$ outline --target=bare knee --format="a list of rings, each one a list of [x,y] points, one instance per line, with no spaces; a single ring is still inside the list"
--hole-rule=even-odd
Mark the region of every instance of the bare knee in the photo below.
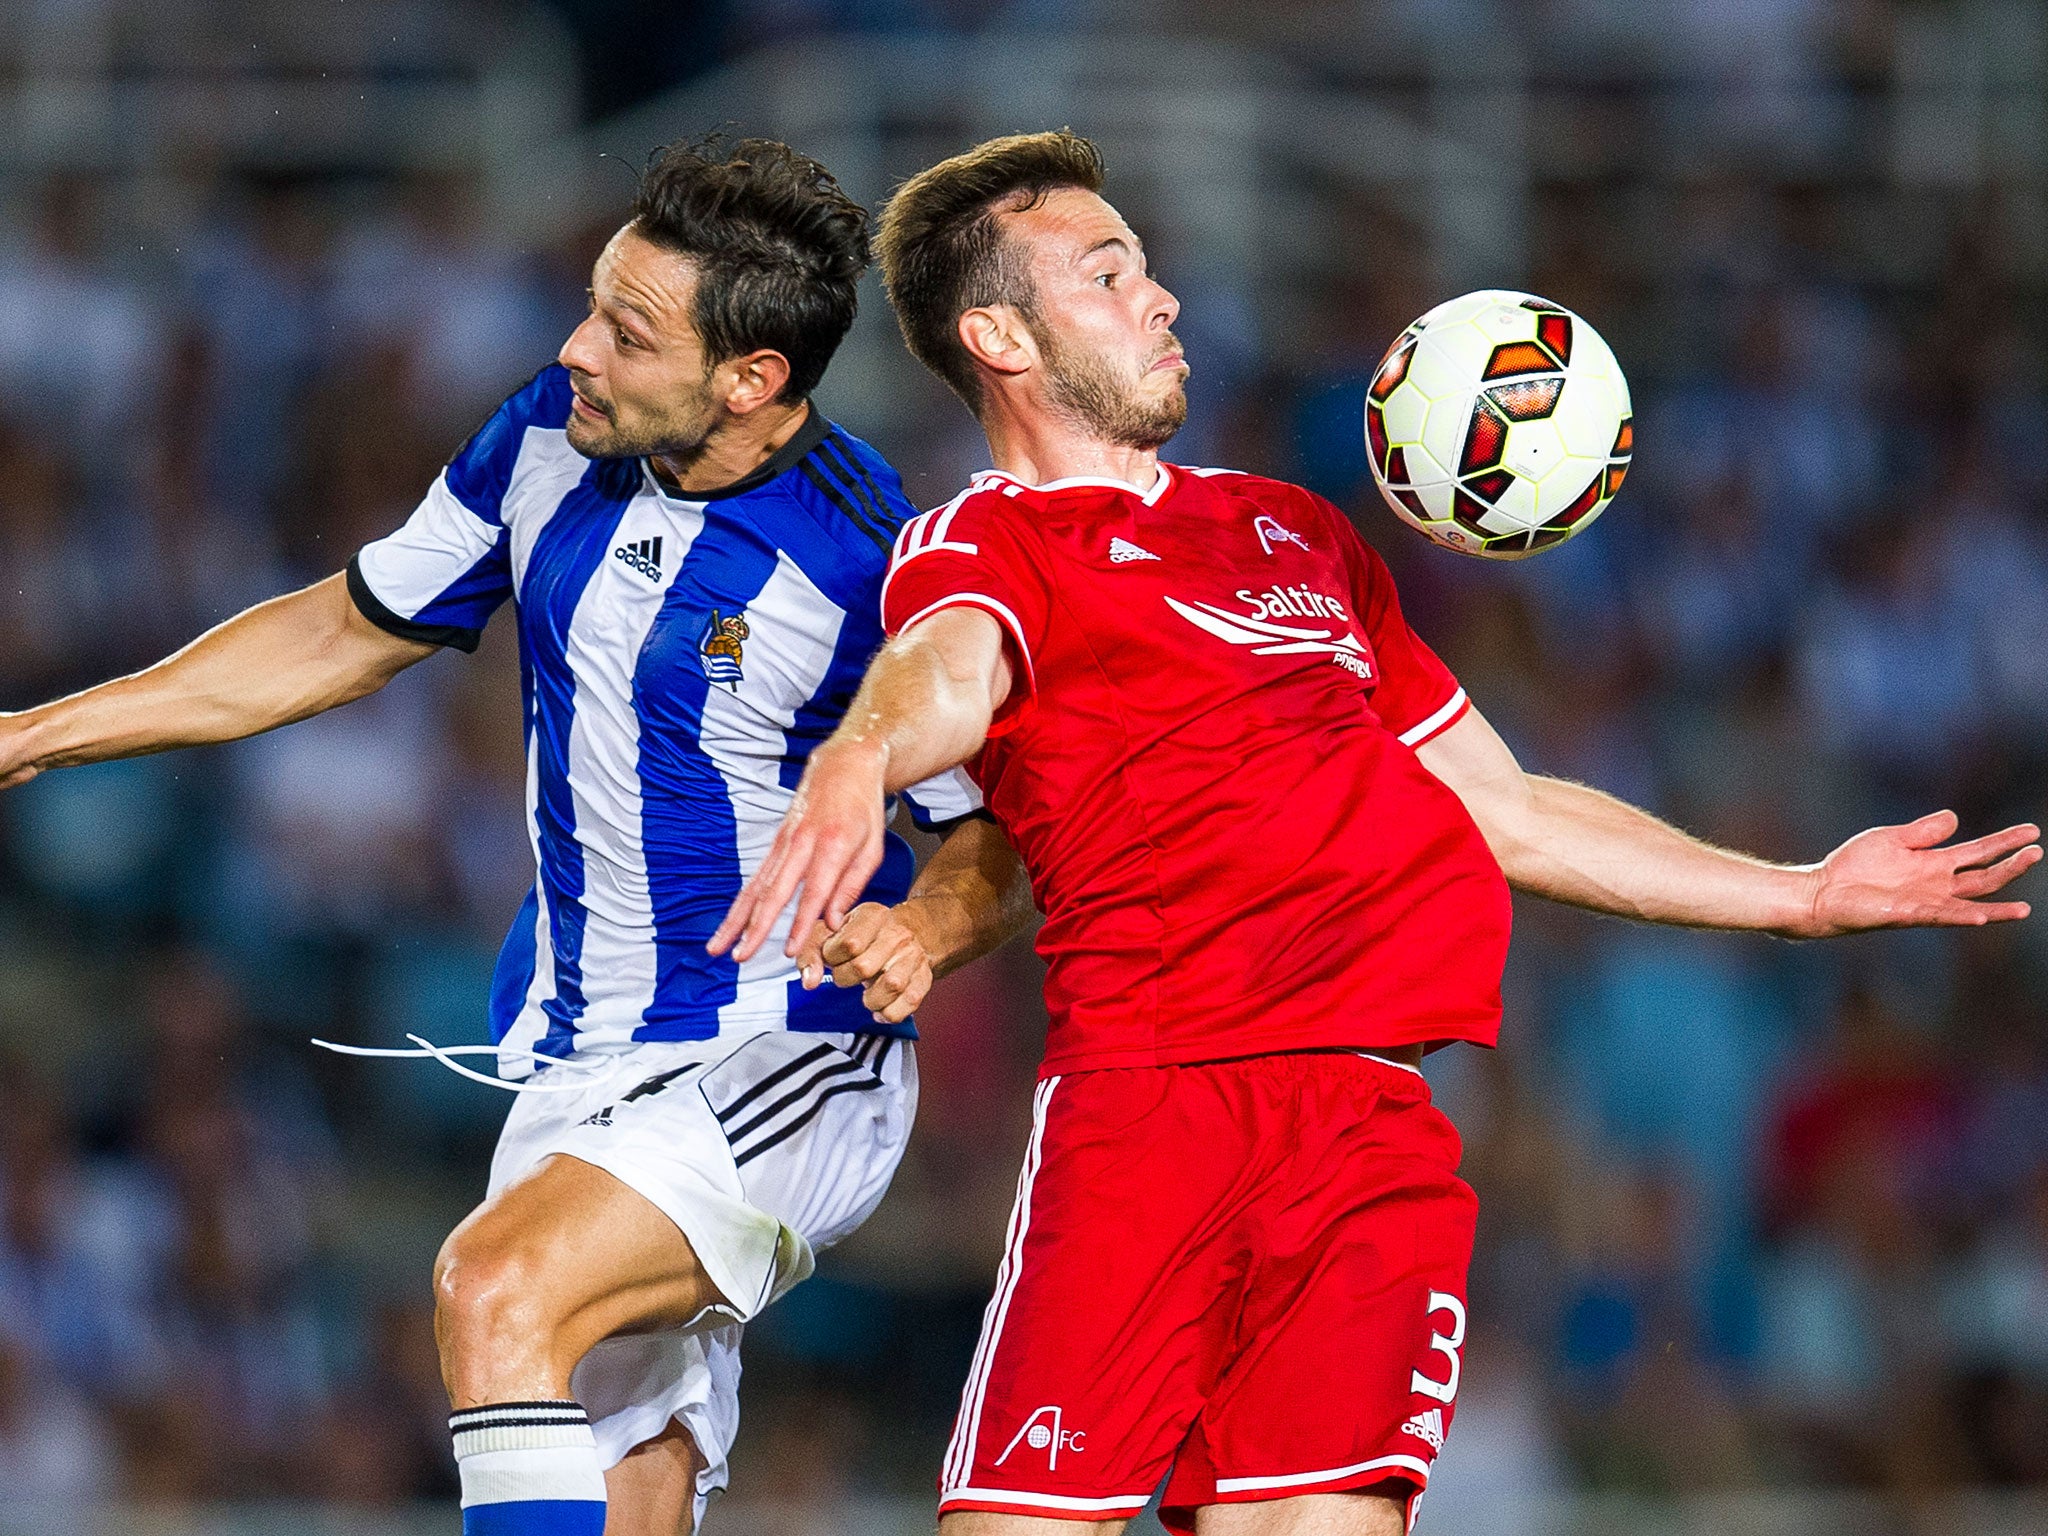
[[[686,1325],[720,1296],[672,1218],[609,1173],[572,1157],[556,1156],[499,1193],[467,1218],[447,1240],[435,1267],[436,1316],[444,1376],[457,1406],[569,1395],[569,1373],[589,1348],[616,1333]]]
[[[467,1222],[448,1238],[437,1257],[434,1274],[435,1322],[445,1384],[456,1407],[499,1401],[567,1395],[567,1376],[573,1360],[561,1365],[552,1358],[559,1321],[548,1307],[546,1278],[540,1258],[517,1245],[496,1242]]]
[[[1302,1495],[1265,1501],[1207,1505],[1195,1511],[1196,1536],[1405,1536],[1411,1486],[1395,1478],[1352,1492]]]

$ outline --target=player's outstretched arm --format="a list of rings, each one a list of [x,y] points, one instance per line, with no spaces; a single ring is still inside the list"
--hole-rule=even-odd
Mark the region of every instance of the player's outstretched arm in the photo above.
[[[338,574],[302,590],[253,606],[152,667],[29,710],[0,715],[0,789],[19,784],[46,769],[240,739],[304,718],[374,692],[400,671],[434,652],[435,646],[396,637],[364,619],[348,593],[345,575]]]
[[[979,749],[1012,683],[1001,630],[992,616],[972,607],[940,610],[881,649],[837,732],[814,751],[769,853],[706,946],[715,955],[731,949],[742,962],[758,951],[793,898],[798,903],[786,952],[795,957],[818,921],[839,930],[882,859],[885,797],[961,763]]]
[[[863,988],[863,1003],[880,1023],[900,1023],[921,1006],[934,980],[997,948],[1024,929],[1034,908],[1024,867],[993,822],[979,817],[967,820],[951,831],[923,867],[906,899],[892,907],[870,902],[855,907],[837,933],[821,924],[814,929],[812,943],[799,958],[805,987],[814,988],[824,980],[827,966],[834,986]]]
[[[1957,817],[1944,810],[1904,826],[1872,828],[1852,838],[1818,864],[1787,867],[1714,847],[1594,788],[1526,773],[1476,709],[1418,750],[1420,761],[1460,796],[1514,887],[1582,907],[1659,923],[1775,932],[1788,937],[1816,938],[1886,927],[1978,925],[2027,917],[2028,903],[1986,900],[2042,859],[2039,828],[2026,824],[1968,842],[1947,844],[1957,829]]]

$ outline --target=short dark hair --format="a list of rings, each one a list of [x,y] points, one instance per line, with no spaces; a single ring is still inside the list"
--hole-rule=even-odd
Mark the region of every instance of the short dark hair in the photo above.
[[[979,413],[981,391],[972,360],[958,336],[958,318],[971,308],[1006,301],[1030,316],[1036,300],[1024,255],[1002,233],[996,215],[1031,208],[1052,191],[1068,187],[1099,193],[1105,176],[1102,158],[1094,143],[1067,130],[995,138],[931,167],[903,183],[881,214],[878,243],[885,285],[909,350]]]
[[[791,375],[777,399],[795,403],[814,390],[857,313],[857,286],[870,257],[868,214],[820,163],[777,141],[747,138],[728,144],[716,134],[658,148],[648,159],[631,212],[629,227],[651,243],[690,258],[698,271],[692,318],[712,364],[767,347],[785,356]]]

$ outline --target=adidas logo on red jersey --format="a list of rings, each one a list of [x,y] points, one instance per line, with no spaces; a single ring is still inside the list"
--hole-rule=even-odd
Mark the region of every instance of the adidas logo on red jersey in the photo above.
[[[1144,560],[1159,561],[1161,557],[1120,537],[1112,537],[1109,548],[1109,558],[1112,563],[1125,563]]]
[[[1445,1438],[1442,1409],[1430,1408],[1414,1416],[1402,1426],[1403,1432],[1421,1438],[1435,1451],[1440,1452]]]

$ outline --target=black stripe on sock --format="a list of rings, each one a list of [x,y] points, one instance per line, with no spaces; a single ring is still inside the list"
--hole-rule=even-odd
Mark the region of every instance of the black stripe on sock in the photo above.
[[[456,1410],[452,1417],[462,1418],[511,1410],[525,1410],[546,1409],[586,1413],[584,1406],[576,1399],[556,1399],[552,1400],[517,1400],[482,1405],[466,1410]]]
[[[541,1416],[525,1417],[508,1417],[457,1426],[451,1425],[451,1434],[458,1435],[514,1427],[589,1428],[588,1418],[573,1419]]]
[[[553,1400],[493,1404],[452,1414],[448,1420],[451,1431],[458,1432],[513,1423],[529,1424],[534,1423],[571,1425],[589,1423],[588,1415],[581,1405],[573,1401]]]

